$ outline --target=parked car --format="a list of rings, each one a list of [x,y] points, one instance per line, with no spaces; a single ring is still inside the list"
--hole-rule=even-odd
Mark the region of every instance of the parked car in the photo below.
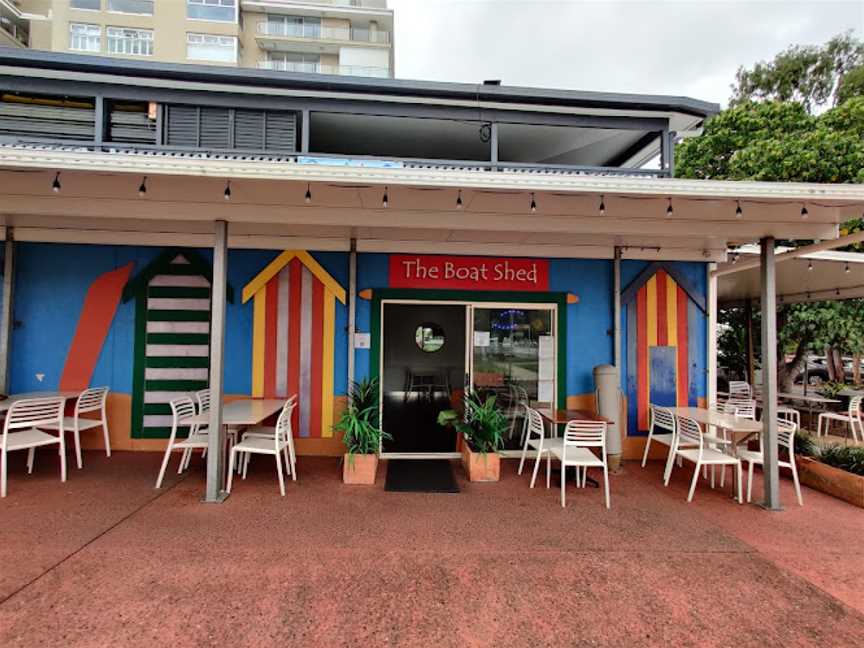
[[[808,384],[816,386],[829,381],[829,373],[827,367],[827,360],[825,356],[810,356],[807,369],[808,380]],[[848,383],[853,383],[853,358],[849,357],[842,357],[845,376],[843,382]],[[804,376],[803,370],[795,379],[795,384],[803,384]],[[861,376],[864,376],[864,359],[861,362]]]

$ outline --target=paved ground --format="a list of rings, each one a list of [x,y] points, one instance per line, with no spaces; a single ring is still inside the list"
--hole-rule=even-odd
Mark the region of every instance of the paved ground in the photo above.
[[[700,486],[694,504],[686,505],[687,470],[676,472],[669,490],[662,488],[658,464],[642,470],[632,463],[612,483],[612,511],[603,509],[599,491],[570,489],[568,509],[560,509],[557,490],[530,489],[508,461],[500,484],[465,485],[457,469],[463,492],[457,495],[394,494],[383,492],[383,470],[375,487],[346,487],[339,482],[335,460],[300,458],[301,479],[279,498],[272,467],[261,459],[224,505],[200,505],[203,480],[198,460],[189,475],[157,492],[152,487],[160,457],[145,453],[86,454],[84,471],[74,471],[65,486],[57,481],[56,458],[46,452],[29,478],[17,458],[11,469],[9,496],[0,506],[0,646],[500,646],[579,645],[772,646],[856,646],[864,636],[864,512],[805,488],[805,508],[795,506],[788,483],[782,484],[788,510],[778,514],[732,503],[726,492]]]

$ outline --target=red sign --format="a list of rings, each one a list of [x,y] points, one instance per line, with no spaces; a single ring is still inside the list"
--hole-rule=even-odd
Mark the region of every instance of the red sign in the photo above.
[[[548,291],[549,281],[548,261],[535,259],[487,257],[419,255],[391,255],[389,262],[389,287],[395,288],[525,291]]]

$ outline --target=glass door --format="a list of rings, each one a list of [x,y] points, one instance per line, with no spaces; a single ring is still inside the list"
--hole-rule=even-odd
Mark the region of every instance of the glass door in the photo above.
[[[474,305],[469,316],[471,322],[470,385],[480,394],[496,394],[512,424],[504,439],[504,450],[521,450],[522,422],[521,412],[517,405],[520,399],[527,399],[534,406],[556,407],[556,368],[557,364],[555,336],[556,309],[555,305],[516,304],[491,306]]]

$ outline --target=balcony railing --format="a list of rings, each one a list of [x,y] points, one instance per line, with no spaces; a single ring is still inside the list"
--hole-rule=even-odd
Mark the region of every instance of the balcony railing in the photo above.
[[[381,30],[371,30],[367,28],[342,28],[322,27],[315,25],[301,25],[284,22],[270,21],[262,21],[257,24],[257,33],[262,36],[316,40],[327,40],[376,44],[386,45],[390,43],[390,32]]]
[[[334,65],[310,62],[281,61],[277,60],[264,60],[258,62],[258,68],[277,71],[324,74],[383,78],[389,77],[389,70],[385,68],[365,66],[339,65]]]
[[[0,29],[7,34],[13,39],[26,48],[29,44],[29,22],[14,5],[7,0],[0,0]]]

